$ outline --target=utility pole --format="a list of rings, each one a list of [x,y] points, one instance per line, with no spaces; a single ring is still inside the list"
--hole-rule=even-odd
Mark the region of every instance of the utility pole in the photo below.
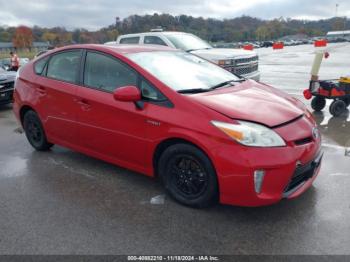
[[[344,16],[344,32],[346,30],[346,26],[347,18],[348,17]]]
[[[118,30],[121,23],[120,17],[116,17],[115,20],[115,22],[116,20],[115,25]]]
[[[336,17],[338,17],[338,9],[339,5],[340,4],[336,3],[335,16]]]

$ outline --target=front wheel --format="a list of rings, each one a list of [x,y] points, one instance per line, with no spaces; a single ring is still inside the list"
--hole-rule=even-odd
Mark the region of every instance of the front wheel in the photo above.
[[[29,142],[33,147],[34,148],[39,151],[45,151],[49,149],[54,145],[50,143],[47,140],[41,121],[38,115],[33,111],[29,111],[25,113],[23,120],[23,125],[26,136]]]
[[[193,207],[205,207],[217,202],[218,192],[218,184],[215,170],[208,157],[199,149],[194,146],[186,144],[176,144],[166,149],[159,159],[158,172],[167,191],[171,197],[182,204]]]

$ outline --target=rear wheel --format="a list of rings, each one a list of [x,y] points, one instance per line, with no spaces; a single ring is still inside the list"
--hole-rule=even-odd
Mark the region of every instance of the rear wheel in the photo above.
[[[347,108],[350,104],[350,97],[348,97],[340,99],[345,102]]]
[[[186,144],[176,144],[166,149],[159,159],[158,170],[165,188],[171,197],[182,204],[194,207],[205,207],[217,202],[218,188],[216,173],[208,157],[200,150],[194,146]]]
[[[311,106],[313,110],[318,111],[319,111],[323,110],[326,104],[326,99],[322,97],[316,96],[312,99],[311,104]]]
[[[330,108],[329,109],[331,114],[336,117],[341,115],[344,111],[345,113],[346,107],[347,107],[345,102],[342,100],[334,100],[330,106]]]
[[[40,151],[44,151],[49,149],[54,145],[50,143],[47,140],[42,124],[38,115],[33,111],[29,111],[25,113],[23,120],[23,125],[26,136],[29,142],[36,150]]]

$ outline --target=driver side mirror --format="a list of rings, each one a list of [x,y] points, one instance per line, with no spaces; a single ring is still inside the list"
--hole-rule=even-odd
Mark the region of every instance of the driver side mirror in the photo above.
[[[116,89],[113,94],[114,99],[117,101],[127,102],[131,102],[135,103],[136,107],[139,109],[143,109],[143,104],[141,100],[141,91],[135,86],[124,86],[126,87],[121,87]]]
[[[115,100],[119,101],[128,102],[136,102],[141,100],[141,93],[139,89],[137,87],[133,86],[124,86],[126,87],[121,87],[116,89],[113,94]]]

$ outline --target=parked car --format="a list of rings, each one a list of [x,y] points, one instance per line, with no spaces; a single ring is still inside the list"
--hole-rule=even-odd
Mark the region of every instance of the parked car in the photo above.
[[[0,105],[7,104],[11,103],[13,99],[12,100],[13,97],[14,83],[16,75],[16,72],[8,71],[7,71],[1,67],[0,68]]]
[[[192,34],[180,32],[164,32],[157,30],[156,32],[152,31],[147,33],[133,34],[123,35],[119,36],[116,42],[118,44],[147,44],[167,46],[183,50],[190,53],[194,54],[219,65],[231,72],[242,77],[256,80],[260,80],[260,75],[258,63],[258,56],[256,52],[239,49],[218,48],[214,48],[208,43]]]
[[[274,42],[272,41],[265,41],[261,43],[261,47],[272,47]]]
[[[36,150],[46,150],[57,144],[153,177],[159,177],[168,193],[180,203],[191,206],[201,207],[214,203],[219,199],[221,203],[234,205],[255,206],[272,204],[284,198],[295,198],[309,188],[319,172],[322,157],[320,136],[313,117],[300,101],[267,85],[251,80],[239,78],[211,62],[189,53],[161,46],[129,45],[112,46],[102,45],[76,45],[62,48],[47,53],[22,68],[15,83],[14,112],[19,122],[23,127],[29,142]]]
[[[0,60],[0,67],[1,67],[7,71],[11,70],[11,62],[10,58],[5,58]],[[19,61],[20,67],[28,63],[31,60],[28,58],[20,58]]]
[[[3,58],[5,59],[0,59],[0,67],[5,70],[8,71],[10,69],[11,65],[10,59],[8,58]]]

